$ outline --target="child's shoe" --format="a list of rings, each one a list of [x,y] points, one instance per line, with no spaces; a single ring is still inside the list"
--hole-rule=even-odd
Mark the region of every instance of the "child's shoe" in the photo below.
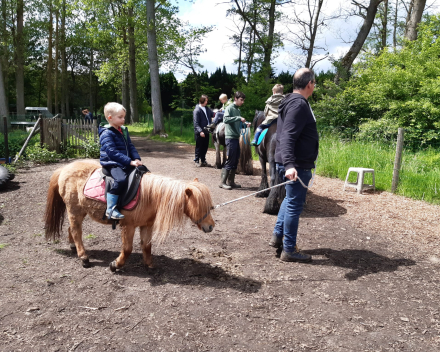
[[[108,219],[110,219],[119,220],[124,219],[124,215],[119,212],[116,208],[119,196],[117,195],[112,194],[108,193],[107,196],[107,204],[106,215]]]

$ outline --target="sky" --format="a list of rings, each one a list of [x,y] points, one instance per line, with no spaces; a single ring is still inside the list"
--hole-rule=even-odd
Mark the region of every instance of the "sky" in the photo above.
[[[196,0],[192,3],[187,1],[179,0],[177,2],[179,9],[179,18],[193,26],[205,26],[210,25],[214,26],[214,30],[206,36],[203,43],[206,52],[200,56],[200,61],[203,66],[203,70],[207,70],[210,73],[214,72],[216,68],[225,66],[228,72],[236,72],[238,67],[234,63],[234,59],[238,58],[238,50],[232,46],[229,37],[233,34],[234,25],[230,18],[226,18],[226,12],[231,6],[228,0]],[[350,44],[345,43],[340,39],[341,33],[345,40],[353,39],[360,24],[360,19],[352,19],[349,23],[342,20],[333,20],[329,22],[331,26],[325,28],[325,33],[321,34],[318,40],[318,44],[327,48],[328,52],[336,58],[338,58],[348,51]],[[279,50],[273,62],[273,66],[276,72],[287,71],[294,72],[298,66],[292,63],[291,55],[295,50],[292,45],[285,41],[283,48]],[[328,15],[335,13],[341,3],[347,3],[347,1],[341,0],[327,0],[322,12]],[[330,61],[326,59],[315,65],[315,71],[327,70],[332,68]],[[179,80],[185,77],[181,74],[175,74]],[[276,30],[285,31],[285,27],[283,28],[276,27]],[[285,11],[293,11],[286,7]]]
[[[205,53],[200,56],[200,61],[204,69],[210,73],[214,72],[217,68],[225,66],[228,72],[236,72],[238,67],[234,63],[234,59],[238,58],[238,50],[232,46],[229,37],[233,34],[234,24],[226,15],[227,10],[231,7],[230,0],[173,0],[179,6],[179,18],[193,26],[205,26],[210,25],[215,26],[213,31],[206,36],[204,41]],[[317,39],[317,45],[325,47],[332,58],[339,59],[348,51],[362,23],[362,19],[358,17],[351,17],[347,20],[342,18],[331,20]],[[284,41],[284,47],[278,51],[273,62],[273,67],[276,73],[287,71],[294,72],[298,67],[291,59],[292,54],[299,53],[288,41]],[[333,16],[339,11],[346,13],[344,6],[349,6],[350,0],[326,0],[321,12],[326,16]],[[316,64],[314,68],[315,72],[326,71],[333,68],[329,59],[324,59]],[[439,0],[428,0],[427,5],[432,13],[437,13]],[[278,22],[275,31],[286,32],[286,26]],[[282,8],[285,14],[291,14],[294,9],[283,6]],[[175,77],[181,81],[185,76],[179,72]],[[296,6],[296,10],[300,12],[306,9]],[[407,14],[400,13],[401,20]],[[305,59],[301,62],[305,63]]]

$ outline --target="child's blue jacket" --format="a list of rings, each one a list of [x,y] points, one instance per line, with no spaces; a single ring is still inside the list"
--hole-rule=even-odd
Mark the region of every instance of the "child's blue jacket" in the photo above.
[[[131,161],[136,159],[141,160],[141,159],[129,136],[127,128],[125,126],[121,126],[123,133],[122,133],[109,125],[99,126],[100,146],[101,144],[100,153],[100,162],[103,167],[107,167],[118,166],[122,168],[125,168],[129,166]]]

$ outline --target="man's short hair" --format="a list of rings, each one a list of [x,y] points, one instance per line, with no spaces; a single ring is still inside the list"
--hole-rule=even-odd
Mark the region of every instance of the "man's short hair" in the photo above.
[[[207,95],[201,95],[201,97],[199,99],[199,104],[204,104],[206,100],[210,100],[209,99]]]
[[[309,82],[315,83],[315,75],[313,71],[313,70],[306,68],[301,68],[296,71],[293,77],[293,83],[294,89],[296,89],[300,90],[305,89]]]
[[[275,84],[275,85],[272,89],[273,93],[276,94],[283,94],[284,86],[280,84]]]
[[[234,95],[234,98],[237,99],[242,98],[243,100],[245,99],[245,95],[244,93],[240,91],[236,91]]]
[[[219,97],[219,100],[226,99],[228,99],[227,95],[223,93],[223,95],[222,93]]]
[[[122,111],[126,112],[126,110],[124,106],[118,103],[114,102],[110,102],[106,104],[104,108],[104,115],[107,120],[109,116],[112,116]]]

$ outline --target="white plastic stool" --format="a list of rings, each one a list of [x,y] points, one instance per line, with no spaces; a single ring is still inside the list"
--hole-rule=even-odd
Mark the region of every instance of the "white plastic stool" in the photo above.
[[[347,186],[348,187],[352,187],[356,189],[358,194],[361,194],[363,189],[370,189],[372,188],[374,192],[375,190],[375,176],[374,169],[365,168],[349,167],[348,171],[344,185],[344,192]],[[363,183],[364,179],[364,174],[367,173],[372,173],[372,185],[365,184]],[[352,183],[348,182],[348,180],[350,172],[356,172],[357,174],[357,179],[356,183]]]

